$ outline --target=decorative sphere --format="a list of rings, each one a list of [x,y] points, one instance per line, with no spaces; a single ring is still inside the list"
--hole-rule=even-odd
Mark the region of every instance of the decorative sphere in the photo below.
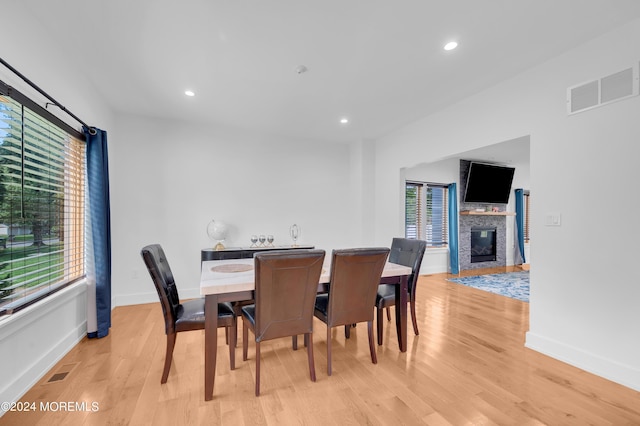
[[[210,238],[215,241],[222,241],[226,239],[228,232],[228,225],[223,222],[212,220],[207,227],[207,233]]]

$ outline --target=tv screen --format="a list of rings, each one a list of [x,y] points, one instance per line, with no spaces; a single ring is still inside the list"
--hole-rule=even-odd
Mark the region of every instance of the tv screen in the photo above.
[[[508,203],[513,178],[515,170],[514,168],[481,163],[471,162],[468,175],[464,201],[468,203],[503,204]]]

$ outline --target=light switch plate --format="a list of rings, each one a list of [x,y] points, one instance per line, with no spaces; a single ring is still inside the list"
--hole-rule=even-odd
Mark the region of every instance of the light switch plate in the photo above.
[[[545,222],[546,226],[561,226],[562,221],[560,213],[550,213],[546,215],[546,220]]]

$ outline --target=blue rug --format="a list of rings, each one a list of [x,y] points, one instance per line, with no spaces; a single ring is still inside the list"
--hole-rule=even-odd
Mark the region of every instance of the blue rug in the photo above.
[[[514,272],[474,276],[459,278],[452,278],[447,280],[478,289],[509,297],[520,300],[525,302],[529,301],[529,271],[522,271],[520,272]]]

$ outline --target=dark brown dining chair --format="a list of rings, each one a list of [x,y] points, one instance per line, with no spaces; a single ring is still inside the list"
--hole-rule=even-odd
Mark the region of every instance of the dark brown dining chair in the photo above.
[[[415,306],[416,302],[416,292],[417,282],[422,262],[426,248],[426,241],[420,240],[401,238],[393,238],[389,258],[389,262],[398,264],[412,268],[412,272],[408,279],[408,298],[410,306],[413,327],[415,335],[419,334],[417,322]],[[379,286],[375,304],[377,313],[377,336],[378,344],[382,346],[383,340],[383,311],[386,307],[388,320],[391,320],[390,313],[390,307],[395,305],[395,295],[396,285],[388,284],[383,284]]]
[[[313,308],[325,254],[325,250],[290,250],[256,254],[254,259],[255,269],[255,304],[241,307],[243,322],[243,360],[247,360],[248,344],[248,328],[254,333],[256,349],[256,372],[255,395],[260,396],[260,344],[264,341],[303,334],[307,352],[310,376],[311,380],[315,382],[316,378],[313,351]]]
[[[177,335],[180,332],[195,330],[203,330],[205,326],[204,305],[204,298],[185,301],[181,303],[173,275],[162,247],[158,243],[142,247],[141,254],[143,259],[150,274],[158,294],[164,317],[167,340],[165,360],[161,383],[166,383],[172,362],[172,357]],[[218,327],[225,327],[228,337],[230,364],[231,371],[235,368],[235,346],[237,333],[236,328],[236,317],[230,304],[221,302],[218,306]]]
[[[332,255],[329,288],[328,293],[316,296],[314,315],[327,324],[327,372],[330,377],[332,373],[331,336],[331,328],[338,326],[345,326],[345,334],[348,338],[349,327],[360,322],[367,322],[371,357],[373,363],[377,364],[377,357],[373,337],[373,323],[374,311],[373,306],[383,270],[389,253],[389,248],[359,248],[351,249],[333,250]]]

